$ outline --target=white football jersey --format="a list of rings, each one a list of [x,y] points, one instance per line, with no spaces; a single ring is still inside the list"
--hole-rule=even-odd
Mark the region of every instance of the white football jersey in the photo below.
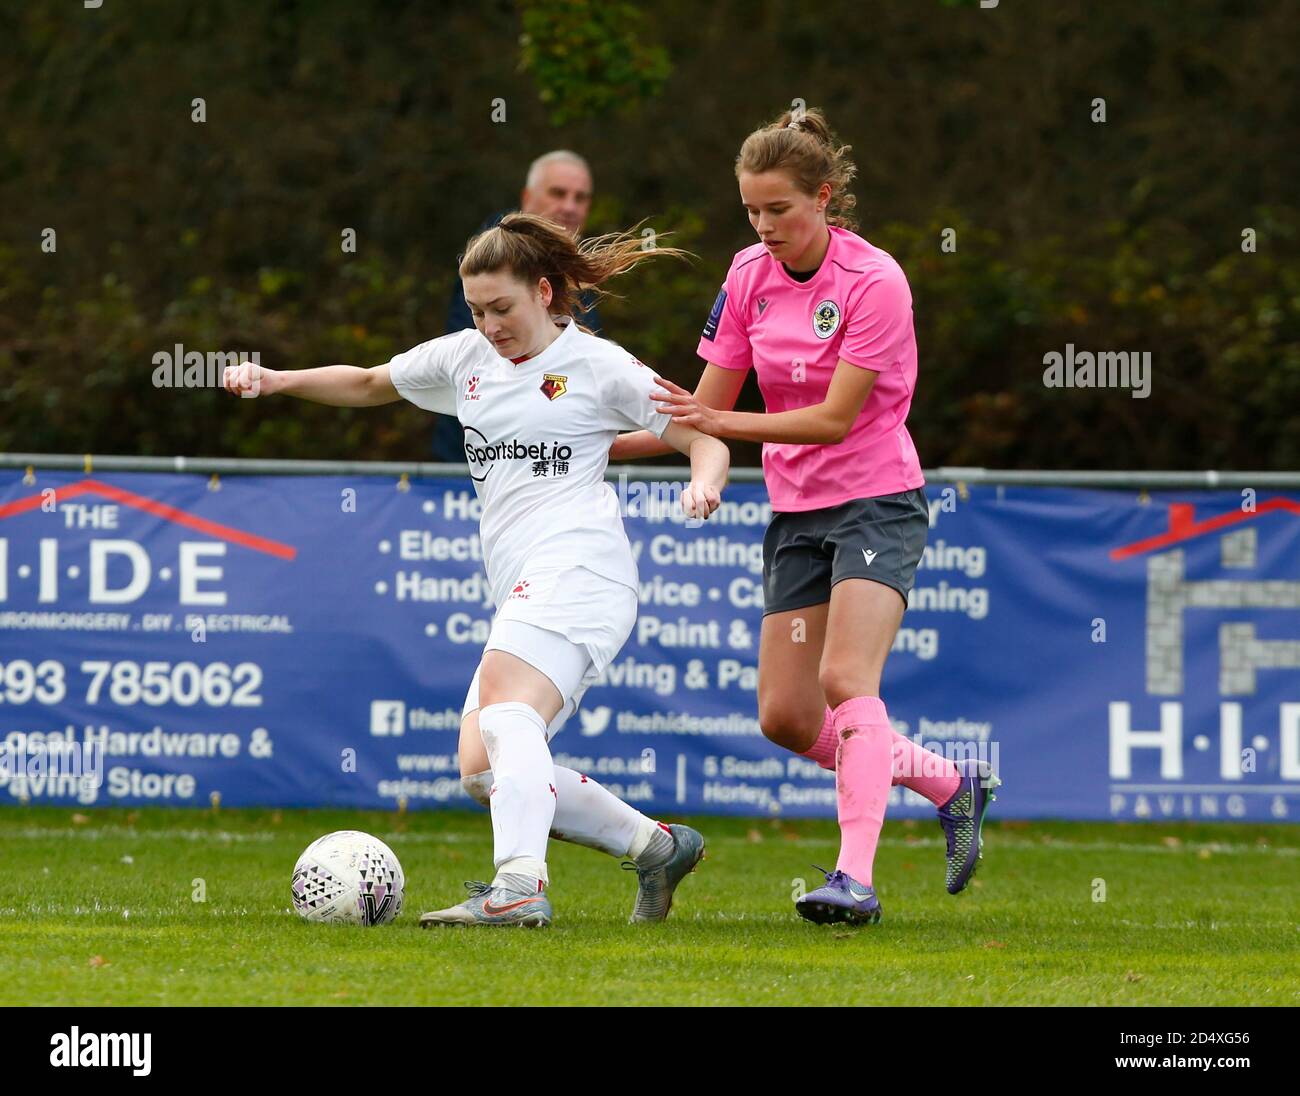
[[[498,608],[526,568],[580,565],[636,590],[637,569],[621,519],[616,491],[604,479],[610,445],[619,431],[646,429],[661,437],[672,418],[658,412],[650,394],[658,382],[652,371],[617,344],[581,331],[570,319],[561,317],[562,331],[543,352],[517,365],[499,354],[475,328],[433,339],[393,358],[389,363],[391,381],[402,397],[427,410],[456,415],[463,426],[465,455],[482,507],[480,529],[487,579]]]

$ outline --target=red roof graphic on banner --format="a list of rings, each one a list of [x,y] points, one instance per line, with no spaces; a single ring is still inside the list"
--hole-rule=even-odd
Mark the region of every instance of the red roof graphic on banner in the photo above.
[[[1232,512],[1198,522],[1194,520],[1195,505],[1190,503],[1173,503],[1169,505],[1169,528],[1166,532],[1110,550],[1110,559],[1118,561],[1165,548],[1214,532],[1227,529],[1266,514],[1283,511],[1300,517],[1300,503],[1286,498],[1273,498],[1260,503],[1253,511]]]
[[[61,503],[85,495],[97,495],[110,501],[135,508],[203,534],[290,561],[296,557],[296,549],[292,546],[211,521],[164,503],[94,479],[86,479],[76,483],[54,489],[56,502]],[[0,520],[41,508],[44,492],[0,506]]]

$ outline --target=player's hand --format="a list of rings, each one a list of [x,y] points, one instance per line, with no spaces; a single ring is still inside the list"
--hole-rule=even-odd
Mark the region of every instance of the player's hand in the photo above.
[[[688,517],[705,520],[720,506],[720,493],[718,489],[709,485],[692,481],[682,493],[682,507]]]
[[[666,378],[656,378],[663,395],[652,392],[651,397],[660,413],[672,415],[673,422],[692,427],[703,433],[717,437],[721,428],[721,422],[717,410],[700,403],[692,393]]]
[[[278,390],[279,371],[263,367],[256,363],[246,361],[234,366],[226,366],[223,372],[223,386],[227,392],[242,398],[254,398],[272,394]]]

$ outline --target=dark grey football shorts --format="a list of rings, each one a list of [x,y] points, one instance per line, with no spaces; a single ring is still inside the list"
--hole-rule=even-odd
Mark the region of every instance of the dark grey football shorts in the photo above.
[[[828,602],[832,586],[844,578],[865,578],[893,587],[906,602],[928,536],[929,520],[928,504],[922,487],[895,494],[855,500],[832,507],[810,511],[774,513],[763,541],[764,615]]]

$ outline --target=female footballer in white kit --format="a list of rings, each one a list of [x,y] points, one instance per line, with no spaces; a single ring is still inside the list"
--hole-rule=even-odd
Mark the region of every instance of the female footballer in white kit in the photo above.
[[[225,387],[235,395],[282,393],[336,406],[371,406],[406,399],[427,410],[457,416],[464,427],[466,456],[482,507],[480,532],[487,575],[497,612],[464,706],[459,753],[464,787],[491,810],[496,874],[491,884],[469,882],[466,902],[421,916],[421,924],[550,924],[546,846],[550,834],[634,861],[640,881],[632,921],[661,921],[670,909],[674,888],[703,856],[703,837],[688,826],[667,826],[648,818],[581,773],[553,764],[548,742],[622,647],[635,624],[639,578],[613,489],[603,481],[610,445],[620,430],[646,429],[691,458],[691,479],[681,498],[687,515],[704,519],[718,507],[730,460],[725,443],[660,415],[650,397],[659,382],[650,369],[617,345],[580,329],[571,316],[579,289],[594,288],[652,256],[681,254],[669,248],[644,250],[641,238],[628,232],[578,243],[564,230],[539,216],[512,214],[470,241],[459,268],[476,328],[433,339],[368,370],[341,365],[280,372],[246,363],[226,369]]]

